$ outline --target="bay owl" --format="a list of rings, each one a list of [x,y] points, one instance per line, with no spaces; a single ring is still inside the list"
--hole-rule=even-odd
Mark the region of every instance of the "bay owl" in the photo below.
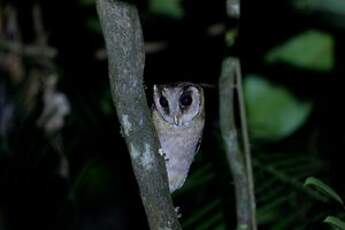
[[[204,96],[203,89],[199,86],[192,83],[183,82],[178,84],[166,85],[154,85],[153,99],[154,102],[152,115],[155,128],[158,135],[163,152],[166,157],[166,165],[169,183],[169,188],[171,193],[180,188],[184,184],[191,164],[198,149],[200,142],[205,121]]]

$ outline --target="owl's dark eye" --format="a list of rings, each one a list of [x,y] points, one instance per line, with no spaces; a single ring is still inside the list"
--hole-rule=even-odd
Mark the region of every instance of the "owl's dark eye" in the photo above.
[[[167,99],[163,96],[161,96],[159,100],[160,105],[164,108],[168,108],[168,103]]]
[[[180,101],[181,105],[186,106],[188,106],[192,104],[192,99],[191,95],[187,94],[184,94],[180,97]]]

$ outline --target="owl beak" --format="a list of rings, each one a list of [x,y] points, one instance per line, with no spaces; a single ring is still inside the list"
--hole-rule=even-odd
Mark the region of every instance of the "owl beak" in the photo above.
[[[174,121],[175,125],[177,125],[178,127],[179,123],[179,120],[177,115],[175,116],[174,117]]]

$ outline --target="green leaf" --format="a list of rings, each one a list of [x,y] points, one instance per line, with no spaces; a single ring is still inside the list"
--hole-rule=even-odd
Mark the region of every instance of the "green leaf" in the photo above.
[[[265,57],[265,61],[268,63],[275,63],[280,62],[284,63],[301,68],[318,71],[329,71],[333,68],[334,64],[334,41],[332,36],[326,33],[314,30],[310,30],[290,39],[286,42],[279,46],[269,51]]]
[[[345,222],[344,222],[338,218],[333,216],[329,216],[322,222],[326,223],[330,225],[336,229],[338,229],[345,230]]]
[[[323,24],[325,23],[329,27],[336,27],[341,29],[345,28],[345,0],[326,0],[328,1],[320,0],[290,0],[293,6],[299,11],[303,14],[314,14],[320,17]]]
[[[298,8],[302,10],[315,11],[317,11],[325,13],[332,13],[330,14],[345,16],[345,1],[343,0],[330,0],[326,1],[322,0],[292,0],[293,4]]]
[[[267,140],[279,140],[288,136],[298,129],[305,121],[310,113],[312,106],[311,102],[304,102],[300,101],[289,91],[285,88],[278,86],[272,84],[266,80],[256,75],[250,75],[244,79],[244,91],[248,115],[249,128],[252,136],[255,138]]]
[[[184,11],[181,5],[181,0],[151,0],[149,1],[150,7],[150,11],[154,13],[161,14],[172,18],[179,19],[183,17],[184,15]]]
[[[305,182],[304,185],[305,186],[309,186],[315,188],[315,189],[323,194],[328,196],[328,197],[333,199],[340,203],[342,205],[343,205],[343,201],[339,195],[330,187],[326,184],[320,180],[316,178],[312,177],[308,177]]]

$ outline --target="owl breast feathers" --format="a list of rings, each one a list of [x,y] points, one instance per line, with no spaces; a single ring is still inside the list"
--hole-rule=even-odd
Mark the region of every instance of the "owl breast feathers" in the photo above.
[[[204,98],[203,90],[200,86],[186,82],[173,85],[154,85],[154,103],[152,115],[155,128],[159,138],[162,149],[167,156],[166,165],[169,183],[169,188],[171,193],[180,188],[184,183],[188,174],[189,169],[199,146],[205,121]]]

